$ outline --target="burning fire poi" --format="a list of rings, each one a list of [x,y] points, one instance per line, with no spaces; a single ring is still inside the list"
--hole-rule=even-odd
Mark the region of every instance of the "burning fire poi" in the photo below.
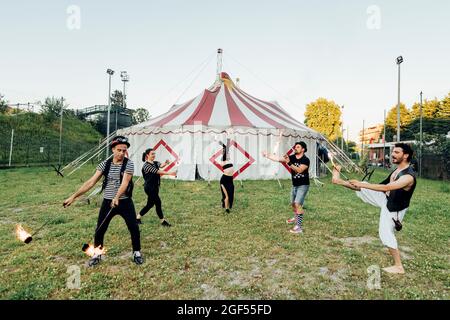
[[[17,226],[16,224],[16,229],[15,231],[17,239],[25,243],[27,243],[31,242],[32,239],[31,234],[24,230],[24,229],[19,223]]]
[[[92,257],[95,255],[102,255],[106,253],[106,249],[103,247],[102,246],[94,247],[94,245],[90,244],[85,244],[82,249],[88,256]]]

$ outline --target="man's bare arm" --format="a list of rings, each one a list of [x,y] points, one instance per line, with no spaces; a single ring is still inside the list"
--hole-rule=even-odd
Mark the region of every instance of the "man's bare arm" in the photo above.
[[[355,186],[360,188],[364,188],[376,191],[385,192],[402,189],[413,184],[414,180],[414,178],[410,175],[404,175],[397,180],[388,184],[384,185],[385,184],[377,184],[363,183],[359,181],[355,180],[350,180],[350,183]]]
[[[297,173],[303,173],[303,172],[308,170],[308,166],[303,164],[299,166],[299,167],[291,165],[292,166],[289,166],[291,170],[295,171]]]
[[[71,196],[63,202],[64,207],[69,206],[75,200],[80,196],[82,195],[91,189],[100,179],[102,175],[102,171],[97,170],[93,176],[88,180]]]
[[[277,162],[285,162],[285,163],[287,162],[285,158],[280,158],[276,156],[273,154],[271,154],[267,152],[263,152],[262,155],[270,160]]]

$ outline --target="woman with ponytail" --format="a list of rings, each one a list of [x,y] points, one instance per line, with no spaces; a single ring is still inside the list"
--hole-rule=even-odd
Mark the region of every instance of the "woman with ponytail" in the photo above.
[[[223,174],[220,180],[220,185],[222,196],[222,208],[225,208],[226,213],[230,213],[230,210],[232,207],[234,199],[234,185],[233,180],[234,170],[233,165],[230,160],[229,149],[230,140],[227,138],[227,145],[223,144],[224,143],[219,142],[223,148],[222,161],[219,161],[219,163],[222,167],[223,171]]]
[[[168,227],[172,226],[168,222],[164,217],[162,210],[161,204],[161,200],[159,196],[160,176],[163,175],[167,175],[176,176],[176,171],[168,172],[160,170],[170,163],[168,160],[162,164],[155,160],[156,153],[151,147],[144,152],[142,156],[142,160],[144,163],[142,170],[143,177],[145,181],[144,186],[144,190],[148,197],[146,205],[142,208],[137,216],[137,223],[142,224],[141,218],[154,206],[156,207],[156,212],[161,222],[162,226]]]

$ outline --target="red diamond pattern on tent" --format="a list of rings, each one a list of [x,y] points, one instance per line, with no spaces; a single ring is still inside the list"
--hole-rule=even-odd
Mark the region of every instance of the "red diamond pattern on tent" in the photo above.
[[[246,170],[249,166],[255,162],[254,158],[246,151],[235,141],[231,139],[230,144],[230,149],[232,145],[233,146],[243,154],[248,160],[240,169],[236,170],[233,176],[234,179],[241,173]],[[218,157],[222,155],[223,149],[219,149],[209,160],[211,162],[221,171],[223,172],[222,166],[216,161],[217,157]]]
[[[164,171],[168,171],[173,167],[177,164],[176,163],[181,159],[179,157],[167,143],[162,139],[154,146],[153,150],[155,151],[161,146],[165,147],[169,154],[171,154],[175,159],[175,160],[171,162],[168,166],[162,169]]]

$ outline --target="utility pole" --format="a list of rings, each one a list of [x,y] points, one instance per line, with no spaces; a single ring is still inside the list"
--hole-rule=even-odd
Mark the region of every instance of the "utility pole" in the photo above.
[[[14,131],[14,129],[12,129],[11,134],[10,152],[9,155],[9,168],[11,165],[12,153],[13,147]]]
[[[385,142],[386,136],[386,109],[384,109],[384,120],[383,137],[383,158],[382,163],[383,169],[385,166],[385,150],[386,140]]]
[[[109,76],[109,84],[108,99],[108,103],[107,122],[107,126],[106,145],[106,158],[110,157],[109,156],[109,145],[110,125],[110,118],[111,98],[111,78],[114,73],[115,72],[111,69],[107,69],[107,73]]]
[[[347,133],[346,146],[346,150],[348,154],[349,152],[349,144],[348,146],[349,142],[349,126],[347,126]]]
[[[60,120],[60,129],[59,146],[59,160],[58,164],[61,165],[62,147],[62,133],[63,115],[64,103],[64,99],[65,98],[61,97],[61,103]]]
[[[419,150],[420,154],[419,159],[419,176],[422,177],[422,153],[423,149],[422,148],[423,140],[422,121],[423,117],[422,110],[422,90],[420,93],[420,143]]]
[[[400,65],[403,61],[403,57],[402,56],[398,56],[396,60],[398,67],[398,94],[397,113],[397,142],[398,142],[402,141],[400,139]]]
[[[364,151],[364,140],[365,132],[364,134],[365,128],[364,130],[365,124],[363,119],[363,124],[361,143],[361,159],[362,159]]]
[[[344,134],[343,119],[343,113],[344,105],[342,105],[341,120],[341,136],[342,134],[341,141],[341,150],[344,151],[344,147],[342,146],[344,146],[343,142],[344,138]]]
[[[123,82],[123,92],[122,101],[122,105],[123,111],[126,107],[126,95],[125,91],[126,87],[126,82],[130,81],[129,80],[129,76],[127,72],[128,71],[121,71],[121,73],[120,75]],[[118,128],[117,123],[117,116],[118,118],[117,107],[116,110],[116,132]]]

